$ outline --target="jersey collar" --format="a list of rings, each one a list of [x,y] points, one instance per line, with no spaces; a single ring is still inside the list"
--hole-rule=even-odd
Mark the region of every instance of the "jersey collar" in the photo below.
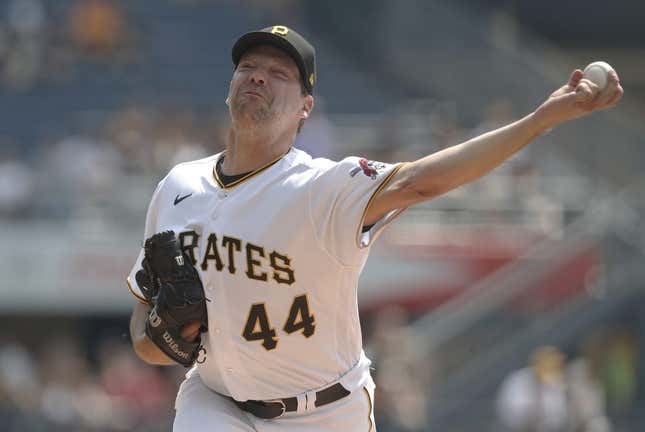
[[[219,160],[225,152],[222,152],[215,161],[213,165],[212,171],[214,178],[218,185],[222,189],[230,189],[255,176],[259,174],[272,166],[278,162],[283,158],[292,150],[290,146],[289,150],[274,160],[263,166],[255,170],[250,172],[246,175],[226,185],[222,182],[218,175],[216,168],[217,164]]]

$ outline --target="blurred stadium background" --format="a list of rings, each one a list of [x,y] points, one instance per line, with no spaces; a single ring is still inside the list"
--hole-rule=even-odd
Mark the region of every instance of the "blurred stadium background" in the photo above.
[[[221,151],[227,123],[224,101],[231,73],[230,46],[245,31],[279,23],[297,28],[317,46],[319,75],[316,110],[295,144],[315,155],[334,159],[354,154],[388,162],[411,160],[459,142],[529,112],[568,77],[570,70],[601,58],[619,70],[626,93],[621,107],[557,128],[481,180],[406,212],[379,239],[364,273],[360,293],[366,349],[375,362],[378,431],[632,432],[645,430],[645,307],[643,142],[645,103],[645,4],[636,1],[404,0],[331,0],[315,2],[292,0],[0,0],[0,221],[2,228],[0,303],[0,431],[170,431],[173,398],[184,369],[148,367],[135,358],[129,344],[128,320],[133,301],[123,281],[141,243],[145,211],[154,186],[173,164]]]

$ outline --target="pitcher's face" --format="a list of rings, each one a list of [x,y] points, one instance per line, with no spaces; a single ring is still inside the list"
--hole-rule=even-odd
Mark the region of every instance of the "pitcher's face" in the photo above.
[[[241,58],[234,73],[230,84],[228,97],[230,114],[233,119],[248,122],[266,123],[276,120],[297,124],[303,116],[303,110],[308,95],[303,94],[298,67],[292,58],[280,49],[267,45],[260,45],[248,50]]]

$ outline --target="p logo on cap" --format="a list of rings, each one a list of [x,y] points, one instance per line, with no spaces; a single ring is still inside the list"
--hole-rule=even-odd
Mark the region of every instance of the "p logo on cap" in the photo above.
[[[271,29],[271,33],[276,34],[283,36],[285,36],[288,34],[289,30],[287,27],[277,25],[279,26],[275,26]]]

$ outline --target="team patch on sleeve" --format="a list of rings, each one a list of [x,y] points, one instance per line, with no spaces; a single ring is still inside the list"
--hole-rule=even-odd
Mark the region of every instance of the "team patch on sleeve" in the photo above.
[[[372,180],[376,180],[379,174],[386,168],[386,164],[361,158],[357,160],[357,166],[353,167],[349,172],[350,177],[355,177],[358,173],[362,171],[364,175],[369,176]]]

